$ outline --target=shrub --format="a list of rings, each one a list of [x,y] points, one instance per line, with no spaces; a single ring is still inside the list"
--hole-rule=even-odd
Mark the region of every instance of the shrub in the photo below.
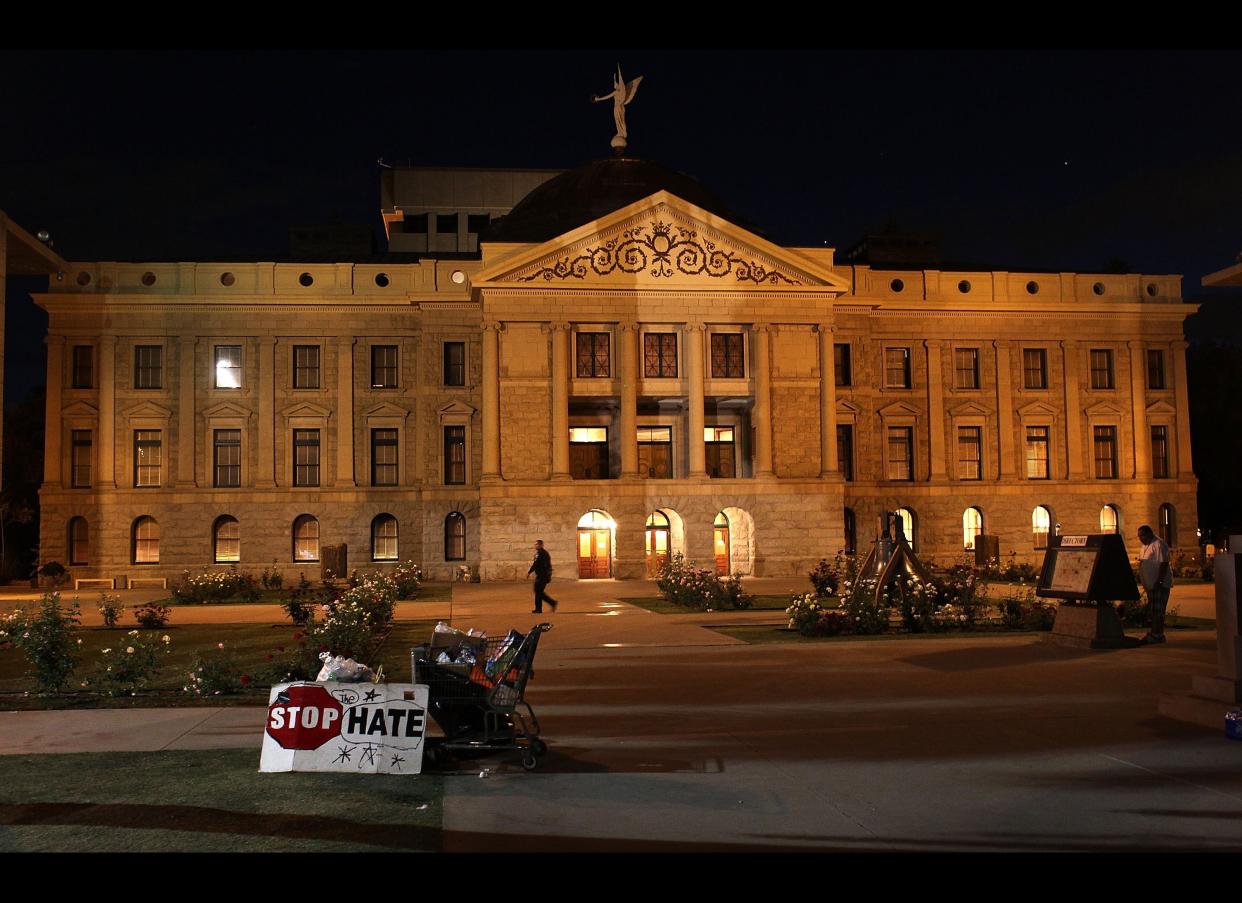
[[[358,585],[347,590],[341,597],[337,604],[353,604],[360,608],[366,616],[373,630],[377,632],[387,627],[392,621],[398,596],[398,588],[395,581],[383,575],[363,577]]]
[[[846,579],[841,586],[841,611],[845,618],[847,632],[867,635],[884,633],[889,627],[889,610],[886,605],[875,600],[876,578],[868,577],[859,579]]]
[[[411,561],[406,561],[395,567],[390,576],[396,586],[396,598],[411,600],[416,598],[421,590],[423,575],[420,567]]]
[[[252,575],[240,573],[234,565],[227,572],[211,571],[192,574],[188,571],[172,586],[172,596],[179,601],[191,603],[203,603],[238,598],[248,601],[256,601],[259,595],[259,584]]]
[[[47,585],[56,588],[65,585],[69,578],[69,574],[66,568],[60,563],[56,561],[52,561],[44,564],[38,568],[37,574]]]
[[[104,626],[108,628],[116,628],[125,608],[122,604],[119,596],[106,593],[101,593],[98,609],[103,619]]]
[[[684,607],[701,610],[738,609],[750,608],[753,603],[753,596],[744,592],[741,582],[743,576],[736,574],[721,577],[712,570],[696,568],[687,562],[682,554],[677,553],[664,563],[657,581],[657,588],[665,600]]]
[[[159,670],[162,657],[170,653],[170,637],[166,634],[161,637],[154,633],[140,634],[138,630],[130,630],[115,646],[102,649],[94,680],[83,681],[83,687],[93,682],[104,696],[135,695],[138,690],[144,688]]]
[[[826,558],[821,560],[815,568],[809,573],[809,579],[815,591],[815,595],[820,598],[825,598],[836,594],[839,585],[842,577],[842,564],[843,554],[839,551],[833,561],[829,562]]]
[[[791,605],[785,610],[790,616],[789,627],[797,630],[804,636],[834,636],[846,632],[849,626],[846,615],[842,612],[828,609],[823,606],[815,595],[809,594],[791,596]]]
[[[355,601],[346,602],[342,601],[331,608],[325,619],[310,626],[307,631],[309,648],[316,654],[329,651],[332,655],[340,655],[360,661],[369,654],[373,637],[373,626],[368,612]]]
[[[257,671],[254,676],[256,681],[270,685],[301,680],[314,680],[322,666],[322,662],[318,657],[318,646],[311,646],[305,631],[295,631],[289,644],[277,647],[271,653],[267,653],[265,666]]]
[[[265,567],[260,576],[260,582],[264,589],[273,590],[279,590],[283,584],[283,579],[279,571],[276,570],[274,560],[271,567]]]
[[[81,640],[73,635],[80,622],[80,612],[77,599],[65,611],[60,608],[60,593],[44,593],[34,611],[23,606],[0,620],[0,640],[7,640],[22,651],[29,664],[29,674],[42,692],[58,692],[66,683],[79,661]]]
[[[314,616],[314,606],[305,602],[297,596],[292,595],[280,605],[295,626],[305,626],[310,623]]]
[[[1056,616],[1058,606],[1054,603],[1044,602],[1036,598],[1033,589],[1028,588],[1023,591],[1008,593],[998,601],[1002,626],[1007,629],[1018,630],[1051,630]]]
[[[171,606],[152,601],[134,609],[135,620],[140,627],[151,629],[160,629],[166,625],[171,612]]]
[[[922,580],[916,576],[903,576],[896,579],[890,589],[883,592],[890,605],[899,609],[905,628],[914,633],[928,632],[941,626],[935,617],[939,606],[939,594],[934,584]]]
[[[224,643],[218,643],[217,649],[196,654],[189,673],[189,683],[182,688],[186,692],[191,692],[198,696],[209,696],[235,693],[251,682],[249,675],[242,674],[234,656],[224,648]]]

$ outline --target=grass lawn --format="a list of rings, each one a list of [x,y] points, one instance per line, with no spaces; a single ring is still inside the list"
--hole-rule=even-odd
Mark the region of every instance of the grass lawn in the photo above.
[[[15,648],[0,649],[0,710],[205,705],[266,705],[269,687],[256,684],[239,693],[201,698],[183,691],[196,652],[215,648],[220,641],[235,657],[243,673],[259,673],[268,668],[267,654],[278,655],[277,646],[291,650],[296,644],[292,636],[300,629],[288,624],[169,625],[155,633],[171,636],[171,652],[164,660],[164,665],[144,694],[136,697],[102,698],[92,693],[78,692],[82,678],[91,674],[103,648],[120,646],[128,629],[83,628],[76,633],[83,640],[81,662],[65,693],[54,697],[34,696],[32,682],[25,674],[28,665],[23,654]],[[389,635],[368,664],[374,668],[382,664],[386,678],[398,683],[410,681],[409,647],[430,641],[435,621],[397,621]]]
[[[433,774],[409,776],[291,773],[258,774],[259,749],[4,756],[5,779],[0,789],[0,851],[111,852],[233,852],[438,851],[441,846],[443,778]]]
[[[722,609],[709,612],[683,607],[666,601],[660,597],[622,597],[619,601],[635,605],[656,613],[665,614],[685,614],[689,613],[718,615],[723,614],[735,614],[739,611],[784,611],[790,604],[789,594],[778,594],[776,595],[756,595],[752,608],[739,610],[735,609]],[[835,607],[837,601],[833,596],[831,601],[827,603],[827,607]]]
[[[233,598],[200,603],[181,601],[170,597],[156,601],[171,606],[188,606],[227,604],[280,604],[290,599],[291,588],[282,589],[260,589],[258,598],[252,602],[241,598]],[[424,583],[416,600],[401,600],[406,601],[450,602],[452,594],[452,584],[445,582],[440,583]],[[69,593],[62,589],[62,598],[68,598],[72,595],[82,595],[78,593]],[[338,590],[343,591],[348,588],[344,585],[339,585]],[[83,608],[87,608],[88,600],[83,600]],[[97,600],[90,600],[89,605],[97,604]],[[137,605],[127,605],[131,609]]]

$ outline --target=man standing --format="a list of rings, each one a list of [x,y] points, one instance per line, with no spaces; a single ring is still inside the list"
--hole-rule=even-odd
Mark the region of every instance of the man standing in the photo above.
[[[542,540],[536,540],[534,545],[535,551],[535,558],[528,572],[528,577],[533,573],[535,577],[534,592],[534,608],[532,613],[542,613],[542,604],[545,600],[555,613],[558,604],[556,600],[546,594],[545,590],[552,577],[552,565],[549,553],[544,548]]]
[[[1147,596],[1150,610],[1151,624],[1148,634],[1142,639],[1144,643],[1165,643],[1164,628],[1165,615],[1173,580],[1170,565],[1170,556],[1167,544],[1155,534],[1149,525],[1142,525],[1138,530],[1138,538],[1142,545],[1140,557],[1140,578]]]

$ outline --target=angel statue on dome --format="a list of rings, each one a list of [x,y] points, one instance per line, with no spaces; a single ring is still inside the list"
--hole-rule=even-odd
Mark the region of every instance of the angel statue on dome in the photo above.
[[[643,76],[639,76],[627,83],[623,77],[618,63],[613,92],[607,95],[593,97],[593,102],[599,102],[613,99],[614,105],[614,118],[617,130],[617,134],[612,138],[611,145],[617,152],[623,151],[627,144],[627,132],[625,120],[625,108],[633,99]]]

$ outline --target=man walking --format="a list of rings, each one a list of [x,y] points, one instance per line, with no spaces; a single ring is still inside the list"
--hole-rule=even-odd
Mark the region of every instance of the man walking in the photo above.
[[[1147,596],[1150,610],[1151,625],[1148,633],[1143,639],[1143,643],[1165,643],[1164,628],[1165,614],[1173,581],[1170,565],[1170,556],[1167,544],[1155,534],[1149,525],[1142,525],[1138,530],[1138,538],[1142,545],[1140,557],[1140,578]]]
[[[545,600],[555,613],[558,604],[556,600],[546,594],[545,590],[552,577],[552,565],[549,553],[544,548],[542,540],[536,540],[534,545],[535,551],[535,558],[528,572],[528,577],[533,573],[535,577],[534,592],[534,608],[532,613],[542,613],[542,604]]]

